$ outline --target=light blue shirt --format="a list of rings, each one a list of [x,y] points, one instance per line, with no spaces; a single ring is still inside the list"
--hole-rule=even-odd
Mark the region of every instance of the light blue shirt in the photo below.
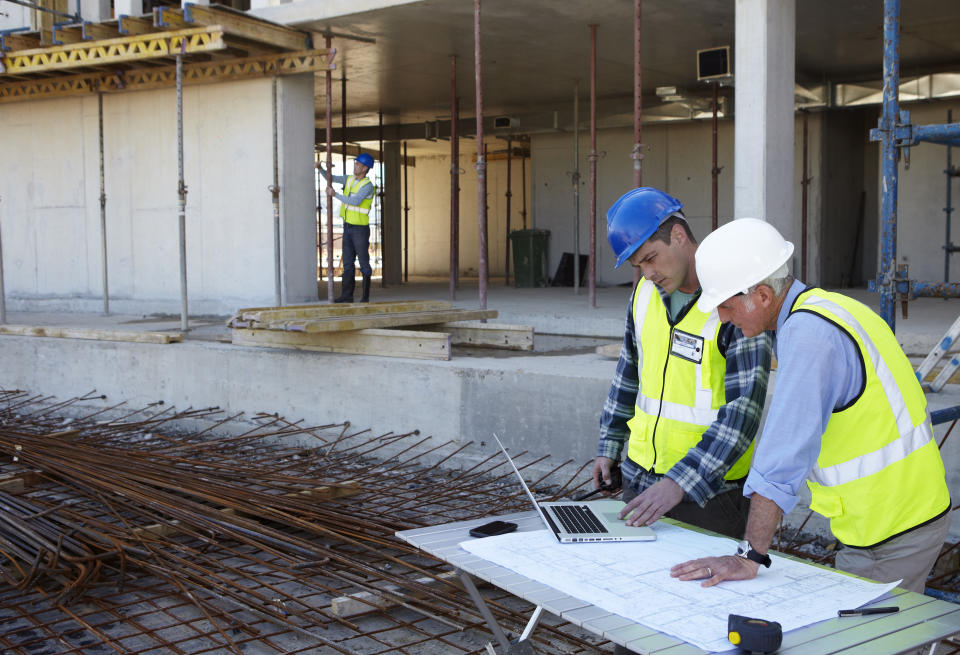
[[[758,440],[744,490],[746,497],[756,493],[776,503],[785,514],[796,505],[800,488],[819,456],[822,436],[833,411],[846,405],[860,393],[864,380],[858,348],[846,332],[818,315],[802,312],[789,315],[797,296],[807,287],[795,280],[788,291],[777,320],[774,350],[778,364],[773,395],[762,433]]]

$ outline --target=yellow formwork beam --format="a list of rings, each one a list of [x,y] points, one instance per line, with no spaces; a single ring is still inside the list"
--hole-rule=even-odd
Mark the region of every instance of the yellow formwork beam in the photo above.
[[[207,26],[181,30],[137,35],[88,43],[80,43],[49,47],[32,50],[15,51],[1,60],[7,75],[23,75],[85,67],[102,66],[120,63],[169,57],[178,54],[192,54],[222,50],[226,48],[223,30],[220,26]]]
[[[155,68],[130,70],[123,73],[112,73],[83,74],[19,81],[5,81],[0,74],[0,103],[5,103],[57,97],[90,95],[99,92],[111,93],[173,87],[176,81],[175,65]],[[193,85],[243,79],[250,79],[276,75],[280,76],[326,70],[330,67],[330,53],[324,49],[264,57],[246,58],[184,64],[183,85]]]

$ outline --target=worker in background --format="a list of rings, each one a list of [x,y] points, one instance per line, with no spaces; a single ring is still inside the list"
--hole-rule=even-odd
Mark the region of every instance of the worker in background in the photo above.
[[[663,515],[739,538],[749,509],[741,488],[749,467],[749,449],[759,425],[766,394],[772,348],[770,336],[762,333],[748,340],[737,326],[722,325],[716,311],[701,311],[694,305],[701,292],[695,265],[697,245],[677,199],[655,188],[637,188],[626,193],[607,212],[607,237],[617,259],[616,267],[628,262],[643,273],[628,302],[625,334],[615,376],[602,412],[598,452],[593,469],[594,486],[611,485],[625,446],[626,454],[621,465],[625,506],[621,514],[629,525],[650,525]],[[630,653],[618,646],[614,653]]]
[[[366,176],[368,171],[373,167],[374,161],[370,154],[362,153],[354,161],[354,175],[346,176],[333,175],[329,177],[326,192],[329,198],[336,197],[341,203],[339,214],[343,221],[343,231],[341,251],[341,262],[343,267],[341,295],[334,300],[335,304],[354,302],[355,276],[355,259],[359,261],[362,278],[362,294],[360,302],[369,302],[372,271],[369,254],[369,241],[370,237],[369,216],[376,190],[375,186]],[[342,193],[336,193],[330,181],[343,185]],[[320,162],[317,167],[326,179],[328,175]]]
[[[776,388],[743,492],[751,498],[748,526],[736,555],[698,559],[674,566],[670,574],[683,580],[703,579],[705,587],[725,580],[753,579],[761,565],[770,566],[768,550],[781,516],[794,508],[804,479],[811,490],[810,508],[828,518],[833,534],[845,547],[835,556],[838,569],[883,582],[903,581],[901,587],[921,593],[949,529],[951,502],[942,461],[927,413],[925,397],[909,361],[886,323],[868,307],[848,297],[803,284],[788,274],[787,263],[794,249],[773,226],[761,220],[745,218],[728,223],[704,239],[696,255],[696,268],[704,290],[697,305],[703,311],[719,311],[720,320],[739,326],[747,336],[774,329],[778,368]]]

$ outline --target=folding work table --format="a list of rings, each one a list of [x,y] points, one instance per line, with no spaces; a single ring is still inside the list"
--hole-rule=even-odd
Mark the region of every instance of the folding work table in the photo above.
[[[469,553],[458,545],[469,538],[468,529],[490,521],[492,516],[481,519],[452,523],[398,532],[398,537],[425,552],[453,566],[488,625],[503,655],[528,655],[534,653],[529,638],[544,612],[548,612],[586,630],[641,654],[678,655],[703,655],[708,652],[617,615]],[[780,652],[784,655],[886,655],[914,651],[960,631],[960,605],[896,588],[893,593],[900,611],[892,614],[826,620],[784,634]],[[536,608],[521,636],[512,643],[496,621],[476,587],[471,576],[485,581],[533,604]],[[519,532],[543,529],[542,521],[534,511],[495,517],[517,523]],[[878,601],[881,605],[890,604],[890,599]]]

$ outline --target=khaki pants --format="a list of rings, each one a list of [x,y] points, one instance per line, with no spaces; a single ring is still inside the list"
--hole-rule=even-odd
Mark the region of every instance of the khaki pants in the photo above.
[[[936,560],[945,541],[950,524],[951,513],[949,513],[928,524],[872,548],[853,548],[847,547],[838,552],[835,562],[836,568],[863,577],[882,582],[892,582],[902,578],[901,588],[920,593],[924,592],[926,579]]]

